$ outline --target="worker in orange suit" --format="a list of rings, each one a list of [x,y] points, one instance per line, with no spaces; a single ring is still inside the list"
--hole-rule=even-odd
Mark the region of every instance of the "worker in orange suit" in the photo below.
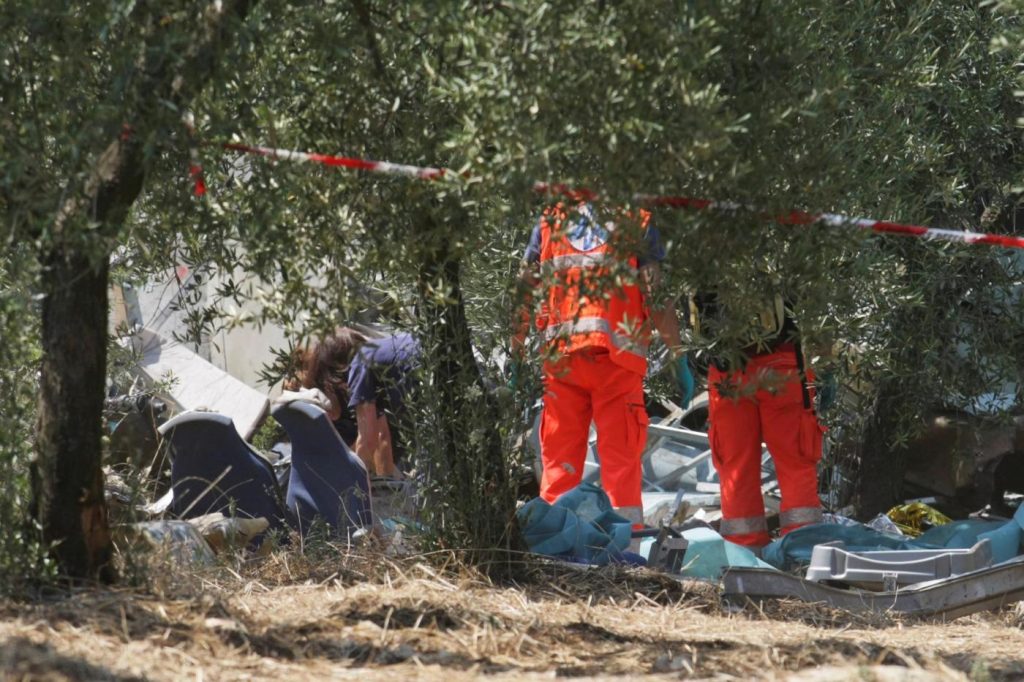
[[[688,405],[693,393],[693,377],[681,345],[679,325],[673,301],[665,300],[654,306],[647,305],[659,284],[659,262],[665,254],[648,212],[606,211],[590,202],[559,204],[545,210],[534,229],[525,254],[521,279],[525,301],[512,342],[513,362],[521,360],[530,323],[529,305],[535,292],[544,292],[536,322],[542,341],[544,395],[540,437],[542,466],[541,497],[550,503],[581,483],[591,422],[595,422],[602,485],[616,511],[636,525],[643,525],[641,463],[648,423],[642,384],[647,368],[646,358],[652,321],[672,355],[672,365]]]
[[[781,296],[774,296],[763,304],[750,323],[752,342],[731,357],[713,357],[708,368],[710,437],[712,457],[721,485],[721,534],[729,541],[757,550],[770,542],[761,487],[762,443],[766,444],[773,460],[781,494],[780,532],[784,534],[804,525],[821,521],[822,512],[818,490],[817,465],[821,458],[823,430],[815,410],[815,375],[805,362],[795,321]],[[716,295],[704,292],[691,299],[691,326],[698,337],[707,331],[708,323],[723,313]]]

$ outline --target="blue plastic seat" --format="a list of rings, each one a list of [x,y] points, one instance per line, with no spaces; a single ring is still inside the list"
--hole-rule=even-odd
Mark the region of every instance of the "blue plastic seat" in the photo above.
[[[324,410],[310,403],[296,401],[277,405],[272,408],[272,415],[287,431],[291,440],[292,461],[286,497],[286,508],[298,518],[300,530],[304,535],[315,520],[319,519],[330,525],[336,534],[346,538],[356,529],[371,526],[373,522],[372,505],[368,473],[363,463],[343,441]]]
[[[280,503],[279,491],[271,465],[252,450],[236,430],[230,417],[212,412],[186,412],[175,417],[161,426],[158,431],[170,441],[172,451],[171,476],[174,493],[170,508],[171,513],[179,518],[187,519],[215,512],[242,517],[267,518],[271,529],[283,527],[284,513]]]

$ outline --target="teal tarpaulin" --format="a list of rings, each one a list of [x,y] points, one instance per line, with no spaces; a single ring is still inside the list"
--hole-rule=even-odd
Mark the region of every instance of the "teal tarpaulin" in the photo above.
[[[680,572],[684,577],[718,580],[726,567],[751,567],[770,568],[770,566],[759,559],[749,549],[725,540],[722,536],[710,528],[695,528],[683,531],[682,535],[689,542],[684,558],[684,564]]]
[[[535,498],[519,509],[516,514],[524,540],[531,552],[562,559],[600,565],[623,559],[623,552],[630,543],[632,530],[630,521],[614,512],[607,494],[595,485],[584,483],[559,497],[552,506],[540,498]]]
[[[962,520],[933,528],[915,539],[884,534],[862,525],[814,524],[794,530],[765,547],[762,562],[750,550],[726,541],[711,529],[696,528],[682,532],[689,543],[681,575],[697,578],[717,579],[726,567],[773,567],[788,571],[808,564],[815,545],[841,540],[848,551],[860,552],[881,550],[948,549],[970,548],[981,539],[990,539],[994,563],[1000,563],[1019,555],[1024,534],[1024,505],[1010,521]],[[563,495],[552,505],[537,497],[516,511],[522,534],[530,552],[567,560],[599,565],[621,560],[631,538],[631,522],[614,512],[606,493],[595,485],[584,483]],[[653,540],[647,540],[641,554],[647,555]]]
[[[846,550],[854,552],[884,550],[919,549],[958,549],[971,547],[983,538],[991,541],[994,564],[1006,561],[1020,554],[1021,539],[1024,534],[1024,506],[1021,506],[1011,521],[962,520],[935,527],[915,539],[901,538],[881,533],[865,526],[846,526],[834,524],[814,524],[797,529],[768,545],[763,552],[763,558],[774,567],[787,571],[808,564],[815,545],[835,541],[843,541]]]

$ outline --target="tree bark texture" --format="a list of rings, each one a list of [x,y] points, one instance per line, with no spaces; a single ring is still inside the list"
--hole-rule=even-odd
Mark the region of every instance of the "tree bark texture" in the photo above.
[[[113,580],[112,547],[103,492],[102,457],[102,408],[105,392],[109,255],[131,207],[142,190],[146,167],[140,137],[161,122],[161,101],[184,107],[212,76],[228,32],[227,19],[243,19],[256,2],[249,0],[209,3],[181,67],[172,71],[158,54],[140,69],[138,110],[128,113],[122,133],[103,150],[83,187],[59,208],[53,224],[53,243],[40,258],[44,266],[41,383],[37,429],[37,456],[32,468],[33,512],[41,526],[44,541],[51,544],[60,571],[69,581]],[[160,6],[140,3],[135,10],[156,16],[137,16],[143,26],[159,25]]]
[[[142,186],[144,174],[141,146],[127,135],[111,143],[101,155],[81,196],[69,200],[61,209],[56,219],[57,239],[43,258],[42,359],[37,431],[37,456],[33,469],[34,512],[42,528],[44,542],[51,544],[62,575],[72,580],[113,581],[112,546],[103,491],[102,458],[102,411],[105,389],[107,337],[109,253],[103,244],[89,245],[71,235],[81,234],[85,219],[99,226],[98,238],[117,233]]]
[[[42,308],[42,359],[38,419],[38,457],[34,464],[35,504],[45,543],[54,543],[54,553],[63,574],[73,578],[97,578],[108,583],[115,576],[111,566],[112,546],[108,529],[101,463],[102,410],[106,368],[108,267],[104,259],[94,265],[88,257],[55,249],[46,260],[47,271],[46,294]]]
[[[451,251],[447,240],[443,238],[435,242],[438,248],[426,249],[420,269],[420,295],[419,316],[427,337],[428,351],[432,355],[427,364],[434,393],[433,401],[442,415],[435,421],[439,427],[434,451],[444,460],[436,463],[434,474],[443,478],[439,492],[447,514],[453,515],[444,522],[464,530],[463,547],[499,548],[507,544],[509,523],[513,511],[510,479],[504,463],[501,438],[497,430],[499,421],[497,404],[486,389],[474,354],[461,286],[460,260]],[[438,286],[444,291],[444,297],[436,296]]]

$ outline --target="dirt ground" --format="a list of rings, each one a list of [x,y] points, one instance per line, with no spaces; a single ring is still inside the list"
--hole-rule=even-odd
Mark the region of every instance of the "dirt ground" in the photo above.
[[[1015,680],[1024,678],[1024,606],[944,623],[885,617],[863,617],[794,602],[763,604],[732,612],[721,605],[716,586],[681,582],[639,570],[576,571],[551,564],[523,568],[514,579],[495,584],[465,569],[446,568],[436,557],[397,562],[381,557],[323,556],[314,561],[288,554],[196,571],[170,567],[152,572],[145,587],[91,590],[0,604],[0,665],[5,679],[24,680],[239,680],[420,678],[450,681],[481,677],[497,679],[608,678],[827,680]]]

